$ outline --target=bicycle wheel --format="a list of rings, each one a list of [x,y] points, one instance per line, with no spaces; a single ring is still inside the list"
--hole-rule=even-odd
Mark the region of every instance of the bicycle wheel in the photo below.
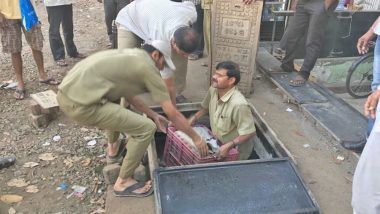
[[[346,80],[346,87],[347,91],[352,97],[357,98],[363,98],[368,96],[371,92],[371,85],[373,78],[373,64],[374,56],[373,52],[364,55],[357,60],[353,62],[353,63],[349,69],[348,72]]]

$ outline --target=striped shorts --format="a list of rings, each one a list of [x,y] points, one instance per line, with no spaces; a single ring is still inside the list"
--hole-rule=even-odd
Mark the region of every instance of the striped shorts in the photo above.
[[[4,53],[17,53],[21,52],[22,48],[22,41],[21,30],[24,32],[25,38],[30,47],[34,50],[41,51],[43,47],[43,37],[40,24],[37,25],[28,31],[27,32],[21,23],[21,20],[15,20],[5,19],[5,28],[0,28],[1,40],[2,45],[3,49],[2,49]]]

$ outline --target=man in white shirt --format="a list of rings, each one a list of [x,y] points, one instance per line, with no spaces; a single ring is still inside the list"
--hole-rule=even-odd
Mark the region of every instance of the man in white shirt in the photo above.
[[[58,66],[67,66],[65,59],[65,48],[69,56],[73,58],[82,58],[86,57],[78,52],[73,40],[74,36],[73,31],[73,19],[72,0],[44,0],[48,16],[49,25],[49,38],[50,46],[54,60]],[[65,47],[61,38],[60,33],[60,26],[62,23],[62,27],[65,41]]]
[[[172,58],[176,68],[175,73],[167,67],[160,73],[164,79],[169,91],[173,103],[182,102],[186,100],[181,94],[184,90],[186,85],[187,65],[187,56],[195,50],[199,42],[199,35],[189,26],[197,20],[197,15],[195,7],[192,2],[175,2],[167,0],[141,0],[132,2],[120,11],[116,19],[118,26],[118,48],[125,48],[140,47],[143,42],[148,42],[152,40],[162,40],[171,44],[172,50]],[[174,76],[174,85],[173,82],[173,74]],[[175,101],[174,97],[178,98]]]

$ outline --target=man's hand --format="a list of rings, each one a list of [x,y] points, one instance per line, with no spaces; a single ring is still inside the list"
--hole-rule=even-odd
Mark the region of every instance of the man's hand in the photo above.
[[[196,121],[196,117],[197,116],[193,115],[187,119],[188,121],[188,123],[191,127]]]
[[[204,139],[200,137],[199,136],[199,140],[195,141],[193,140],[195,144],[198,149],[199,152],[201,156],[202,157],[206,156],[208,153],[208,148],[206,143]]]
[[[152,118],[154,121],[156,125],[159,129],[160,130],[164,133],[166,133],[166,127],[168,126],[169,122],[166,118],[161,115],[156,113],[154,117]]]
[[[230,150],[233,146],[233,143],[231,142],[229,142],[223,145],[219,148],[219,153],[217,155],[217,160],[220,160],[218,161],[222,160],[228,156]]]
[[[360,54],[364,54],[368,52],[369,50],[369,43],[374,37],[375,36],[373,32],[370,30],[361,37],[358,40],[357,45],[357,49],[359,53]]]
[[[257,1],[255,0],[243,0],[243,3],[247,5],[252,4],[250,3],[254,3]]]
[[[5,19],[6,19],[4,15],[0,12],[0,28],[4,28],[5,26]]]
[[[380,98],[380,90],[376,90],[368,97],[364,106],[364,110],[365,116],[369,116],[374,119],[375,119],[376,115],[376,109],[378,102]]]

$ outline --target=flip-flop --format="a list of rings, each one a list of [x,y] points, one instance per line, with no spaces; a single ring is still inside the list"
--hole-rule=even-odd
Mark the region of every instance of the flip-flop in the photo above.
[[[23,100],[25,97],[26,90],[24,89],[16,89],[14,93],[14,95],[13,95],[16,100]]]
[[[146,197],[152,194],[153,192],[153,185],[147,192],[143,193],[138,193],[132,192],[140,188],[144,187],[146,182],[139,182],[131,186],[126,188],[125,190],[121,191],[114,191],[113,194],[117,197]]]
[[[60,82],[55,80],[55,79],[51,77],[45,80],[42,80],[38,81],[42,84],[53,85],[59,85],[60,83]]]
[[[106,160],[107,165],[108,165],[116,163],[122,163],[123,160],[126,153],[126,138],[122,139],[121,138],[118,150],[118,153],[114,156],[109,156],[107,151]]]
[[[296,78],[289,81],[289,85],[295,87],[300,87],[305,85],[306,81],[302,76],[303,79],[297,79],[298,75]]]

